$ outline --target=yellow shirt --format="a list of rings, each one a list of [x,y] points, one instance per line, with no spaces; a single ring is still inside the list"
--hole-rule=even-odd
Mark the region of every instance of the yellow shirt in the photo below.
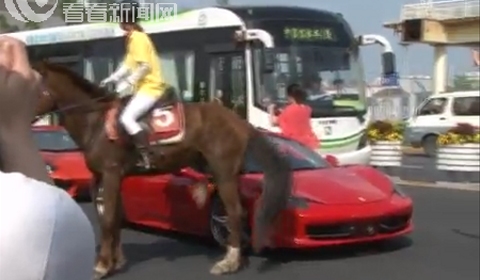
[[[155,97],[160,97],[164,92],[165,85],[163,79],[158,55],[152,42],[147,34],[139,31],[133,31],[129,36],[127,40],[127,52],[124,63],[132,73],[139,67],[139,63],[145,63],[150,67],[150,72],[135,85],[135,92],[139,94],[143,94]]]

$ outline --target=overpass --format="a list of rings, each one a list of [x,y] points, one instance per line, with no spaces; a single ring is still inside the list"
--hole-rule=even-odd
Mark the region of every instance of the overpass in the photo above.
[[[480,41],[480,0],[465,0],[425,1],[425,0],[420,3],[404,5],[401,10],[400,20],[393,22],[384,23],[384,27],[391,29],[400,36],[402,43],[419,43],[428,44],[434,47],[433,93],[438,93],[446,91],[447,81],[447,46],[457,46],[478,48]]]

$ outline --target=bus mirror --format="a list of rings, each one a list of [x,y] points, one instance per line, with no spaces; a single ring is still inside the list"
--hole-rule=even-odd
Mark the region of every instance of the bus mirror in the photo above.
[[[396,55],[392,52],[386,52],[382,54],[382,60],[383,74],[386,75],[391,75],[395,73],[396,73],[395,56]]]
[[[274,66],[275,61],[274,52],[269,49],[265,49],[263,50],[262,61],[262,72],[265,73],[270,73],[274,72],[275,68],[275,64]]]

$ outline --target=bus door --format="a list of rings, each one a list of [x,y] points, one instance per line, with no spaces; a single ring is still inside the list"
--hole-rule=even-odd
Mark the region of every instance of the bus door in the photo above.
[[[209,100],[216,100],[220,102],[225,106],[233,110],[243,118],[247,118],[246,103],[246,84],[245,61],[245,57],[244,52],[238,51],[233,52],[228,52],[210,53],[209,92]]]

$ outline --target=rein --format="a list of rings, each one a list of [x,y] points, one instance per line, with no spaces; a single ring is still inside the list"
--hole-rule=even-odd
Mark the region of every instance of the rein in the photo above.
[[[104,95],[104,96],[97,97],[89,100],[85,102],[78,103],[63,107],[35,117],[32,123],[36,122],[45,116],[51,114],[60,113],[70,111],[74,109],[83,107],[87,105],[89,105],[90,102],[95,101],[100,101],[109,97],[108,95]],[[44,90],[43,92],[42,90],[42,95],[47,97],[55,103],[51,94],[51,93],[46,90]],[[94,109],[85,111],[85,113],[94,112],[99,110],[102,108],[96,108]]]

